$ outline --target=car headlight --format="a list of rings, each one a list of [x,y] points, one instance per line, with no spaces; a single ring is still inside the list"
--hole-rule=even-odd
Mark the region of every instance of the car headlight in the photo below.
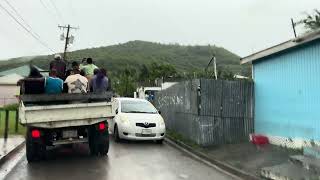
[[[160,116],[159,121],[160,127],[164,127],[165,125],[164,119],[161,117]]]
[[[129,124],[129,120],[127,116],[123,115],[121,116],[120,117],[120,122],[124,124]]]

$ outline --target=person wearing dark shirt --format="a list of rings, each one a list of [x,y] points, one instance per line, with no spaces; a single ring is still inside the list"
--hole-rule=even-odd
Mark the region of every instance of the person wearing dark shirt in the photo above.
[[[80,73],[81,76],[85,76],[85,71],[83,70],[81,70]]]
[[[79,71],[80,70],[79,63],[75,61],[73,61],[72,64],[72,70],[76,70]]]
[[[108,80],[106,76],[106,72],[105,69],[101,68],[97,73],[98,74],[94,75],[92,79],[91,78],[89,85],[90,83],[90,89],[93,91],[91,92],[98,93],[102,93],[107,92],[108,84]]]
[[[95,69],[94,70],[93,75],[97,75],[99,71],[99,69],[97,68]]]
[[[44,79],[42,75],[41,74],[38,69],[33,66],[30,66],[30,72],[27,78],[24,79],[23,82],[24,83],[22,91],[23,94],[40,94],[44,93],[44,88],[45,84],[44,83]]]
[[[63,80],[65,79],[66,65],[66,63],[64,62],[59,54],[57,54],[54,56],[54,60],[50,62],[50,70],[55,69],[57,72],[57,77],[58,77]]]
[[[49,77],[46,78],[45,83],[45,93],[48,94],[58,94],[62,92],[63,88],[63,80],[57,77],[57,71],[54,69],[52,69],[49,74]]]
[[[30,67],[30,71],[28,77],[29,78],[42,78],[43,77],[40,72],[35,66],[31,65]]]
[[[107,92],[108,91],[112,91],[112,82],[110,76],[108,74],[107,70],[104,71],[106,78],[107,76],[108,82]]]
[[[81,76],[85,76],[85,71],[79,67],[81,67],[81,63],[79,66],[79,63],[75,61],[73,61],[72,64],[72,73],[75,74],[74,72],[76,72],[80,71],[80,74]],[[67,74],[69,75],[66,75],[67,78],[70,74]]]

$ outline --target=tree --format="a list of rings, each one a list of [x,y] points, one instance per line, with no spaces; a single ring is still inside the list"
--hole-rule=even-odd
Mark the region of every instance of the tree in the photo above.
[[[136,70],[132,68],[128,67],[126,67],[123,71],[118,74],[119,78],[116,83],[115,86],[116,91],[120,96],[129,97],[133,97],[133,94],[136,89]]]
[[[144,63],[141,67],[140,65],[139,72],[140,70],[139,77],[138,81],[141,82],[148,82],[149,80],[150,74],[149,69]]]
[[[150,65],[150,79],[153,80],[154,80],[158,78],[168,79],[167,78],[173,77],[177,74],[177,70],[176,69],[173,65],[167,63],[163,63],[159,64],[154,62]]]
[[[307,14],[307,16],[303,21],[304,25],[308,30],[312,30],[313,31],[319,28],[320,28],[320,11],[316,9],[315,9],[313,14]]]

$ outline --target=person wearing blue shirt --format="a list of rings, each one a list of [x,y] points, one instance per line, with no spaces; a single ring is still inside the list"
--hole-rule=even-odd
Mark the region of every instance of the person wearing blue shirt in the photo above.
[[[63,90],[63,80],[57,77],[57,70],[53,69],[52,68],[49,74],[49,78],[48,76],[45,80],[45,93],[48,94],[58,94],[62,92]]]

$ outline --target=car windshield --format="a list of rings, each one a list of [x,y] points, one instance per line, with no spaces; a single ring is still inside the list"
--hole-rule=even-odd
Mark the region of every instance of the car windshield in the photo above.
[[[157,113],[157,111],[150,102],[141,101],[137,101],[123,100],[125,101],[121,101],[121,111],[124,113]]]

